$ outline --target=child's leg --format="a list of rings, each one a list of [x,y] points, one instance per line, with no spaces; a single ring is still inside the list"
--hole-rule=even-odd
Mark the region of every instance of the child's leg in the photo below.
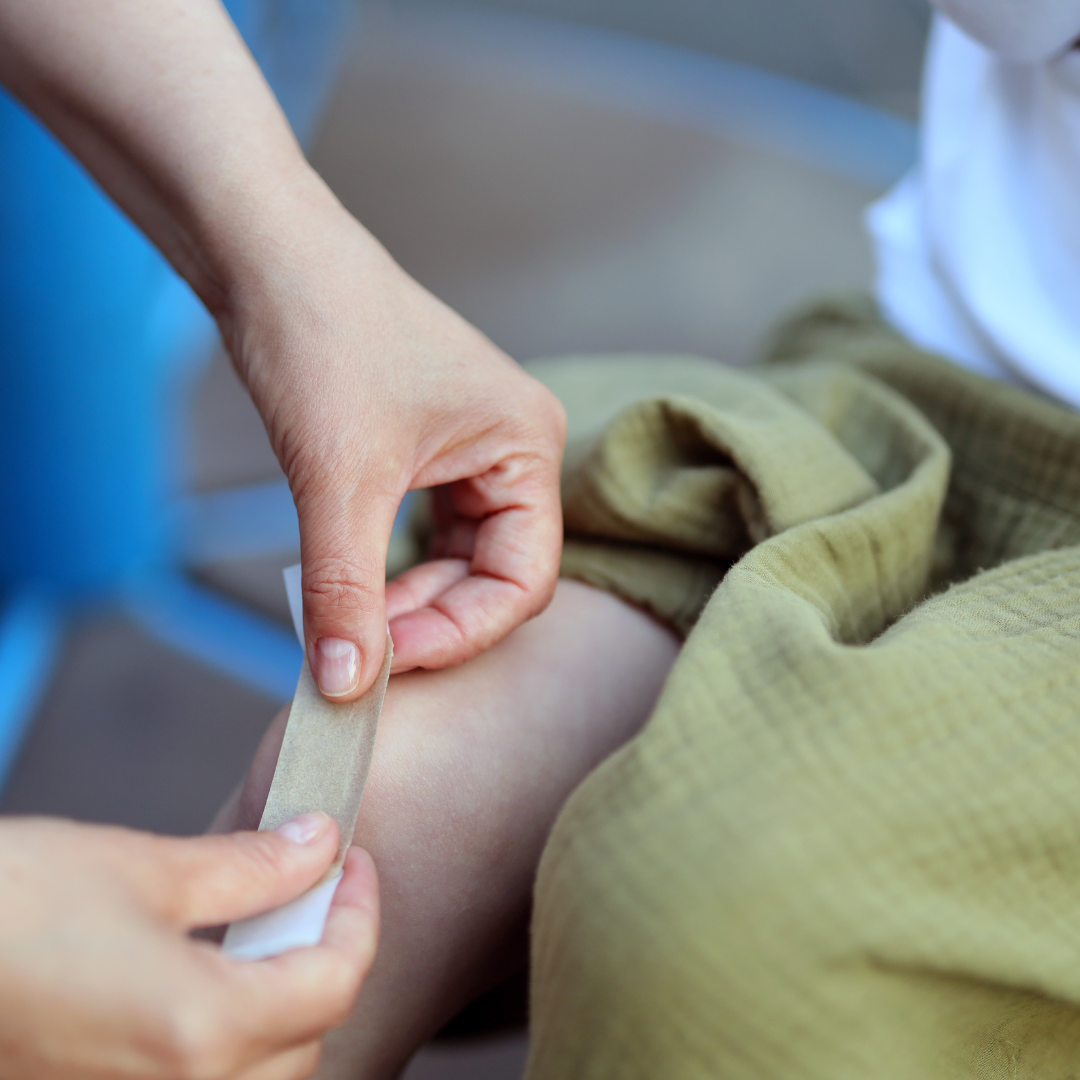
[[[483,656],[452,670],[404,674],[391,679],[355,841],[372,852],[379,872],[383,918],[379,955],[356,1009],[345,1026],[329,1037],[319,1077],[332,1080],[371,1080],[396,1076],[414,1050],[467,1002],[522,964],[534,871],[551,824],[566,797],[588,771],[635,733],[648,715],[677,652],[677,640],[653,620],[611,596],[575,582],[562,581],[550,608]],[[265,737],[238,804],[226,809],[222,826],[253,827],[261,812],[284,726],[281,715]]]

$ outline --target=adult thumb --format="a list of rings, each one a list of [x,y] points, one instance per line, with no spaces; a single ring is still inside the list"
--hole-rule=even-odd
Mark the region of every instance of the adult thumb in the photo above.
[[[323,696],[334,702],[348,702],[361,696],[374,682],[384,660],[386,637],[385,574],[387,552],[398,500],[383,498],[336,506],[333,497],[298,500],[301,548],[305,649],[313,676]]]
[[[185,838],[145,837],[150,849],[139,854],[139,879],[149,904],[183,928],[219,925],[276,908],[314,886],[327,871],[337,852],[338,828],[332,817],[318,811],[292,819],[274,830]]]

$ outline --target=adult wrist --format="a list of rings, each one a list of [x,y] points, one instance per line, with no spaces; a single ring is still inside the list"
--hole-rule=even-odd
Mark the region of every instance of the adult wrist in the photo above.
[[[228,282],[215,315],[222,337],[239,374],[268,425],[286,400],[307,399],[316,382],[325,378],[342,379],[352,370],[367,339],[356,338],[356,328],[366,326],[374,333],[383,318],[417,287],[372,235],[337,200],[314,173],[314,183],[277,197],[258,232],[247,236],[228,265]],[[347,327],[352,331],[351,339],[342,339]]]
[[[193,241],[204,278],[192,281],[199,271],[188,280],[215,318],[234,316],[259,293],[268,290],[296,259],[316,231],[314,222],[345,212],[318,175],[302,158],[297,162],[285,162],[257,182],[247,179],[232,186],[232,191],[220,192],[205,212],[193,211]]]

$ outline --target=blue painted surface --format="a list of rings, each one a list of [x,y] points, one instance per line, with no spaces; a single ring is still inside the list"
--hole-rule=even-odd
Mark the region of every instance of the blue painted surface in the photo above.
[[[163,573],[130,585],[125,592],[125,609],[157,637],[211,667],[239,680],[281,702],[289,700],[294,693],[302,662],[302,650],[293,631],[234,604],[176,574]]]
[[[155,573],[168,583],[177,541],[171,509],[183,471],[181,415],[213,330],[211,321],[190,290],[58,142],[16,101],[0,90],[0,435],[0,596],[50,595],[58,607],[116,597],[140,581],[159,632],[197,655],[235,656],[239,675],[277,693],[285,684],[258,670],[248,654],[267,647],[278,668],[286,649],[254,617],[229,619],[212,604],[183,599],[175,587],[149,588]],[[229,5],[302,141],[311,137],[354,16],[354,0],[237,0]],[[30,619],[25,600],[15,599],[5,622],[8,645],[0,666],[0,755],[18,743],[35,680],[43,686],[48,667],[43,622]],[[210,649],[193,641],[200,617]],[[233,635],[234,648],[222,649],[222,625]],[[168,632],[166,611],[175,613],[178,628]]]
[[[5,781],[20,747],[23,735],[39,703],[60,647],[64,623],[63,609],[48,590],[27,586],[9,597],[0,608],[0,736],[0,786]]]
[[[183,324],[184,293],[164,261],[40,124],[8,96],[0,97],[0,158],[4,163],[3,195],[0,199],[0,475],[0,499],[5,525],[0,531],[0,583],[11,588],[28,581],[49,582],[68,595],[106,590],[127,572],[147,566],[163,543],[162,516],[167,496],[168,390],[176,355],[169,340]],[[189,300],[189,319],[200,309]]]
[[[126,578],[169,560],[168,502],[177,487],[180,410],[186,399],[183,390],[212,328],[202,307],[161,257],[49,133],[8,95],[0,95],[0,238],[0,492],[5,524],[0,530],[0,585],[47,580],[71,597],[106,594]],[[303,136],[311,133],[344,40],[353,5],[346,0],[236,0],[236,19]]]
[[[299,523],[290,490],[285,479],[191,496],[180,501],[179,508],[182,519],[179,529],[183,562],[196,566],[226,560],[300,550]]]

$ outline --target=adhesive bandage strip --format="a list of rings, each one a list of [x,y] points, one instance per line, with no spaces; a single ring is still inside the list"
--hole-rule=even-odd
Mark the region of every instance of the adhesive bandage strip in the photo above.
[[[375,738],[392,660],[393,646],[388,632],[384,662],[374,685],[357,701],[339,704],[327,701],[318,690],[305,658],[259,830],[273,829],[299,814],[317,810],[328,812],[338,823],[340,837],[338,855],[322,881],[302,896],[273,911],[231,924],[222,943],[224,951],[241,959],[262,959],[295,948],[315,944],[321,939],[333,895],[354,830],[374,748]],[[284,571],[293,620],[302,643],[302,607],[300,599],[300,566]]]

